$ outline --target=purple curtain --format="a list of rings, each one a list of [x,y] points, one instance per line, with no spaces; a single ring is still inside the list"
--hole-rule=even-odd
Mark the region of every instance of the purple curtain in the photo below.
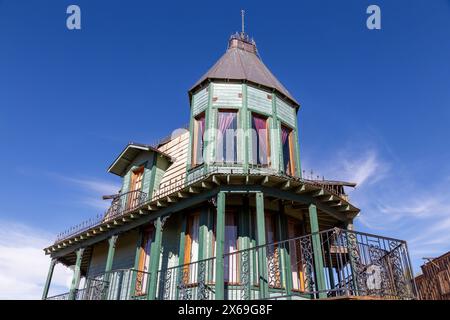
[[[203,148],[204,135],[205,125],[205,115],[203,114],[199,120],[199,131],[200,131],[199,133],[201,137],[202,145]]]
[[[258,139],[258,144],[257,146],[258,150],[257,154],[259,162],[266,165],[268,161],[267,144],[266,136],[267,138],[267,119],[255,116],[253,116],[253,121],[254,127],[256,131]]]
[[[222,133],[222,137],[225,133],[225,132],[230,126],[234,119],[236,115],[236,113],[232,112],[219,112],[218,123],[218,130]]]
[[[236,112],[219,112],[218,117],[218,130],[220,131],[220,135],[217,138],[216,160],[222,162],[236,162],[237,150],[235,143],[235,126]],[[229,132],[227,133],[228,130],[233,130],[231,137]]]
[[[284,145],[286,142],[290,132],[290,130],[285,127],[282,127],[282,144]]]

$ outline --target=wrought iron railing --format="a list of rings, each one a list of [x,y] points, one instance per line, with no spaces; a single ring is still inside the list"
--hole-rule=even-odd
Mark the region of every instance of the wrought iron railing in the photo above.
[[[65,231],[58,234],[55,242],[58,242],[90,229],[91,228],[102,223],[107,222],[139,207],[146,202],[147,198],[147,193],[143,192],[139,190],[131,191],[119,195],[113,199],[110,206],[103,214],[99,215],[92,219],[87,220],[77,225],[70,228]]]
[[[416,291],[406,242],[400,240],[364,233],[335,228],[316,233],[224,254],[223,259],[224,298],[228,300],[281,299],[312,299],[355,296],[367,296],[385,299],[415,299]],[[160,269],[157,274],[157,285],[156,298],[163,300],[207,300],[216,298],[216,256],[187,264]],[[113,270],[95,279],[87,279],[84,289],[77,291],[76,299],[102,300],[147,299],[150,274],[132,269]],[[68,299],[68,294],[48,299]]]
[[[76,290],[74,297],[74,300],[120,300],[143,299],[147,298],[150,273],[133,269],[118,269],[108,272],[107,272],[94,278],[87,278],[83,288]],[[47,300],[70,300],[70,292],[47,298]]]
[[[388,299],[413,299],[416,295],[406,243],[400,240],[335,228],[318,233],[229,253],[224,255],[224,273],[225,299],[234,300],[273,299],[310,299],[353,296],[369,296]],[[158,298],[166,300],[192,300],[215,299],[216,257],[180,266],[163,269],[158,272]]]

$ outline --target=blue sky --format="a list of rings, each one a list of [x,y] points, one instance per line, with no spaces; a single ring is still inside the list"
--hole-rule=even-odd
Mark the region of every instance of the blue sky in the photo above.
[[[105,170],[128,141],[151,143],[187,122],[189,114],[187,90],[225,51],[229,35],[240,29],[240,8],[246,9],[246,31],[255,38],[264,62],[302,105],[299,115],[301,157],[303,168],[330,179],[337,178],[359,182],[358,188],[350,194],[352,201],[363,210],[356,221],[357,229],[407,240],[416,271],[425,256],[436,256],[450,250],[450,149],[448,145],[450,129],[450,0],[417,1],[406,0],[286,1],[228,1],[219,5],[214,1],[181,1],[177,2],[56,0],[26,1],[0,0],[0,132],[2,179],[0,190],[0,220],[4,227],[0,234],[1,264],[6,275],[5,266],[22,260],[13,253],[42,248],[59,231],[101,212],[108,205],[101,200],[101,195],[117,190],[120,181]],[[80,5],[82,14],[82,30],[70,31],[66,28],[66,7],[71,4]],[[372,3],[381,7],[382,29],[370,31],[366,27],[366,9]],[[43,274],[29,275],[37,283],[31,288],[23,285],[23,290],[40,291],[49,260],[40,258],[43,252],[34,251]],[[0,277],[0,287],[8,285],[6,276]]]

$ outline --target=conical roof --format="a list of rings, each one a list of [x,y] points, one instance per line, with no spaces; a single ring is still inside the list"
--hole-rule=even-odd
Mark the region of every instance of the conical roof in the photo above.
[[[236,34],[231,36],[227,50],[223,56],[201,77],[189,91],[191,94],[199,86],[209,79],[230,80],[243,80],[275,90],[293,102],[297,107],[299,104],[290,93],[270,71],[261,60],[258,54],[255,42],[249,39],[248,36],[241,34]]]

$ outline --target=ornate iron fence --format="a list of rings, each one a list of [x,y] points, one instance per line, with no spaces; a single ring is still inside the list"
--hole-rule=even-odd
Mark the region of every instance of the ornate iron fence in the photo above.
[[[147,193],[143,192],[139,190],[135,190],[121,194],[114,198],[111,203],[111,206],[102,214],[97,215],[95,218],[89,219],[58,234],[55,243],[60,241],[71,237],[82,232],[86,231],[95,226],[113,219],[118,217],[141,206],[141,205],[147,201]]]
[[[318,233],[229,253],[224,255],[224,277],[225,299],[234,300],[273,299],[310,299],[353,296],[368,296],[389,299],[414,299],[416,293],[406,242],[400,240],[352,231],[335,228]],[[216,259],[211,258],[176,267],[167,268],[158,272],[158,299],[183,300],[194,300],[215,299]]]
[[[317,233],[224,254],[223,263],[220,267],[224,278],[224,298],[228,300],[277,299],[311,299],[356,296],[368,296],[389,299],[415,299],[416,291],[407,246],[405,241],[348,230],[334,228]],[[201,300],[216,299],[216,258],[212,257],[182,265],[164,268],[157,272],[157,299],[166,300]],[[87,279],[84,289],[77,291],[76,299],[101,300],[147,299],[150,274],[132,269],[123,269],[109,272],[94,279]],[[68,293],[48,299],[68,299]]]

